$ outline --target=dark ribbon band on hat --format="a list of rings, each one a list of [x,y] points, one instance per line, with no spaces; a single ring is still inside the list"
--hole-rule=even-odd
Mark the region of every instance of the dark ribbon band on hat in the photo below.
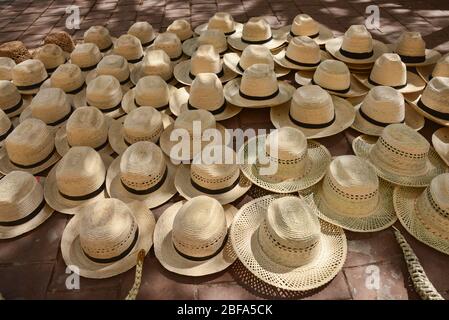
[[[371,58],[374,55],[374,51],[373,50],[369,52],[357,53],[347,51],[341,48],[340,47],[339,51],[342,55],[348,58],[355,59],[361,59],[359,60]]]
[[[320,85],[316,84],[316,83],[313,78],[311,81],[311,84],[320,86],[322,88],[325,90],[332,91],[332,92],[344,94],[349,92],[350,91],[350,87],[346,89],[340,90],[338,90],[326,88]]]
[[[199,185],[191,179],[190,180],[193,187],[199,191],[203,193],[214,195],[221,194],[225,193],[232,190],[238,185],[240,180],[240,175],[230,186],[220,189],[211,189],[203,187]]]
[[[130,76],[129,74],[128,78],[122,81],[120,81],[120,85],[124,85],[128,83],[130,80]]]
[[[128,63],[134,64],[139,62],[142,61],[142,60],[144,56],[142,55],[140,58],[128,60],[127,59]]]
[[[47,73],[53,73],[59,66],[56,67],[47,69],[46,68]]]
[[[49,126],[56,126],[68,120],[71,115],[72,114],[74,110],[73,107],[71,107],[69,112],[62,118],[54,122],[46,124]]]
[[[0,142],[4,140],[14,129],[13,124],[12,126],[12,122],[10,126],[10,127],[4,134],[0,135]]]
[[[267,96],[252,96],[244,94],[239,88],[239,95],[244,98],[250,100],[260,101],[267,100],[274,98],[280,93],[279,88],[272,94]]]
[[[16,86],[18,90],[23,90],[21,91],[30,90],[41,88],[39,87],[48,79],[48,75],[45,79],[38,83],[32,85],[24,86]]]
[[[179,59],[183,56],[184,53],[182,52],[179,56],[172,58],[170,58],[171,61],[175,61]]]
[[[319,31],[318,33],[311,35],[305,35],[308,37],[312,39],[313,39],[317,38],[320,34]],[[293,37],[297,37],[302,35],[298,35],[294,34],[291,30],[290,33],[290,35]]]
[[[23,104],[23,98],[21,97],[20,101],[14,106],[7,109],[2,110],[7,114],[14,112],[21,108]]]
[[[219,79],[220,78],[223,77],[224,73],[224,69],[223,68],[217,73],[215,73]],[[196,78],[196,75],[192,74],[189,70],[189,74],[188,74],[190,79],[193,80]]]
[[[201,257],[195,257],[187,255],[178,250],[174,244],[173,245],[174,248],[177,253],[184,258],[194,261],[203,261],[208,260],[214,257],[220,253],[223,250],[227,243],[228,238],[228,234],[227,233],[219,249],[217,250],[212,254],[207,256]]]
[[[163,176],[159,182],[153,186],[147,189],[141,190],[137,190],[129,187],[124,184],[122,180],[121,182],[122,186],[129,192],[138,195],[146,195],[152,193],[156,191],[164,184],[168,174],[168,168],[166,168],[166,169]]]
[[[320,129],[328,127],[334,123],[336,119],[336,116],[335,111],[332,120],[326,123],[315,124],[305,123],[297,120],[293,118],[289,111],[289,117],[292,122],[296,125],[300,127],[311,129]]]
[[[360,115],[367,121],[374,125],[381,127],[385,127],[394,123],[386,123],[378,121],[370,117],[365,113],[364,113],[362,109],[360,107],[359,111]],[[405,119],[405,117],[402,121],[396,123],[404,123]]]
[[[398,54],[400,57],[402,61],[402,62],[407,63],[421,63],[426,61],[426,56],[407,56]]]
[[[80,87],[71,91],[65,93],[68,94],[76,94],[80,93],[85,87],[86,85],[84,82]]]
[[[285,54],[285,59],[289,62],[299,66],[306,67],[316,67],[322,62],[320,61],[316,62],[318,63],[305,63],[299,62],[290,58]]]
[[[264,44],[272,40],[273,38],[271,35],[268,39],[255,41],[249,40],[245,40],[242,36],[241,41],[248,44]]]
[[[51,159],[55,152],[56,152],[56,148],[54,147],[52,151],[47,157],[40,161],[36,163],[29,165],[24,165],[16,163],[10,160],[10,163],[19,168],[24,169],[32,169],[36,167],[40,166],[44,164]]]
[[[164,105],[159,107],[153,107],[157,110],[160,111],[167,110],[165,109],[169,108],[169,104]],[[141,105],[137,103],[136,99],[134,99],[134,103],[138,108],[142,106]]]
[[[105,182],[106,184],[105,180],[102,185],[99,188],[92,192],[88,194],[80,196],[73,196],[67,195],[59,191],[58,191],[61,196],[66,199],[72,201],[82,201],[89,200],[95,197],[103,192],[105,188]]]
[[[385,86],[382,84],[380,84],[374,81],[369,77],[368,76],[368,81],[371,85],[378,86]],[[407,83],[403,84],[405,85],[391,86],[389,87],[391,87],[398,90],[406,87],[407,85]]]
[[[235,29],[229,32],[224,33],[226,37],[227,36],[228,36],[233,34],[237,31]]]
[[[101,145],[94,148],[94,150],[99,151],[106,147],[107,146],[109,142],[107,138],[106,141],[102,144]],[[68,144],[70,148],[74,147],[72,146],[69,144]]]
[[[119,104],[113,107],[107,109],[103,109],[96,107],[98,109],[103,113],[107,113],[112,112],[120,108],[121,106],[121,101]],[[87,104],[88,106],[92,106],[88,103]]]
[[[153,39],[148,42],[142,44],[142,47],[147,47],[153,44],[153,43],[155,39],[156,38]]]
[[[421,99],[420,99],[417,104],[418,107],[427,113],[438,118],[445,120],[449,120],[449,113],[440,112],[430,108],[423,103]]]
[[[43,199],[36,209],[34,209],[31,213],[24,217],[20,219],[12,221],[0,221],[0,226],[5,227],[12,227],[16,226],[21,225],[33,219],[34,218],[42,211],[46,204],[45,199]]]
[[[113,43],[111,43],[110,46],[107,47],[103,49],[100,49],[100,52],[104,53],[104,52],[108,51],[113,47]]]
[[[238,62],[237,67],[237,69],[243,73],[245,71],[241,65],[240,66],[240,62]]]
[[[96,64],[95,64],[91,66],[85,67],[81,67],[81,69],[80,67],[81,71],[85,72],[93,70],[96,68],[98,63]]]
[[[221,108],[219,108],[215,110],[207,110],[210,112],[214,115],[220,114],[221,113],[225,111],[226,107],[226,99],[220,107]],[[191,105],[189,100],[187,103],[187,105],[189,110],[199,110],[199,108],[197,108]]]

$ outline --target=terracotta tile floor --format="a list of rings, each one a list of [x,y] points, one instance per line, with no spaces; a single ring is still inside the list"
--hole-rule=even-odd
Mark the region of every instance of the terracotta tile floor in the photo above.
[[[393,41],[403,29],[422,31],[429,47],[435,47],[444,53],[449,52],[449,2],[445,0],[399,0],[394,2],[387,0],[303,0],[225,0],[221,1],[201,0],[183,1],[161,0],[40,0],[0,0],[0,43],[12,40],[19,39],[31,48],[39,45],[46,34],[56,29],[65,29],[66,7],[73,4],[79,6],[81,15],[80,30],[67,30],[78,39],[86,29],[95,24],[105,24],[116,37],[125,32],[134,20],[147,20],[157,29],[166,27],[170,22],[179,17],[186,18],[195,26],[206,21],[217,9],[231,12],[238,21],[244,21],[253,16],[265,15],[274,28],[285,25],[298,13],[305,12],[327,25],[337,34],[343,33],[350,24],[363,22],[366,6],[373,4],[380,6],[381,25],[379,29],[371,30],[376,38],[386,41]],[[145,260],[140,299],[255,299],[266,298],[343,299],[416,299],[401,252],[394,239],[393,231],[389,230],[371,234],[357,234],[348,232],[348,257],[342,272],[329,284],[319,290],[305,294],[286,292],[268,286],[249,274],[238,261],[228,271],[215,275],[196,279],[178,276],[164,270],[151,251]],[[68,218],[56,213],[50,220],[33,232],[11,241],[0,241],[0,293],[7,299],[100,299],[123,299],[134,281],[134,270],[107,280],[80,279],[80,290],[67,290],[65,285],[68,275],[58,247],[61,235]],[[448,257],[416,241],[397,223],[420,259],[432,282],[445,298],[449,298]],[[225,126],[235,128],[271,128],[268,110],[245,110],[237,118],[226,121]],[[350,143],[358,134],[351,129],[341,134],[321,140],[335,155],[351,153]],[[264,192],[254,187],[249,193],[234,204],[239,207]],[[368,276],[373,269],[380,273],[379,289],[370,289]],[[427,122],[421,133],[429,138],[437,126]],[[153,210],[158,217],[168,205]]]

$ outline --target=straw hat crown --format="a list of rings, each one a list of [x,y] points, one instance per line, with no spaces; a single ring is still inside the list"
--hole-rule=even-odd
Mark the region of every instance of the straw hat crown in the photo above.
[[[439,112],[445,113],[449,113],[449,78],[443,77],[435,77],[429,82],[424,91],[421,98],[422,103],[426,106],[430,108]]]
[[[272,69],[274,69],[274,61],[272,55],[270,51],[267,47],[259,45],[249,45],[242,52],[239,64],[244,71],[254,64],[267,64]]]
[[[102,55],[98,46],[93,43],[83,43],[77,45],[74,50],[71,54],[71,63],[78,65],[81,68],[90,68],[97,65],[100,61],[102,59]]]
[[[79,146],[88,146],[95,149],[103,145],[108,140],[108,126],[105,115],[97,108],[87,107],[81,107],[76,109],[70,117],[66,124],[67,143],[72,147]]]
[[[377,59],[374,65],[370,75],[370,80],[375,83],[381,85],[395,87],[401,87],[407,85],[407,72],[406,65],[402,62],[400,56],[394,53],[385,53]]]
[[[320,27],[319,23],[314,20],[313,18],[306,14],[298,14],[294,19],[291,28],[291,33],[296,36],[308,36],[306,37],[318,35],[317,34],[319,33]]]
[[[0,80],[11,80],[12,78],[12,70],[16,64],[13,59],[6,57],[0,57]]]
[[[168,56],[169,56],[171,60],[176,60],[181,57],[182,53],[183,53],[182,49],[181,42],[177,35],[173,33],[169,32],[165,32],[158,35],[155,40],[153,45],[154,49],[160,49],[166,52]]]
[[[432,73],[432,77],[449,77],[449,54],[446,54],[438,61],[434,68]]]
[[[170,32],[176,34],[181,41],[183,41],[192,37],[193,33],[190,23],[187,20],[183,19],[175,19],[167,28],[167,32]]]
[[[32,100],[30,105],[32,117],[39,119],[46,123],[48,125],[53,125],[53,123],[57,122],[66,117],[70,113],[72,108],[69,100],[67,96],[63,90],[58,88],[48,88],[44,89],[41,89]]]
[[[302,123],[311,124],[325,124],[331,122],[335,117],[335,110],[332,98],[328,92],[316,85],[307,85],[297,89],[292,98],[290,112],[290,116],[294,119]]]
[[[425,56],[426,43],[419,32],[411,32],[407,31],[403,32],[398,42],[395,50],[399,55],[403,56],[414,57],[418,57]]]
[[[11,132],[8,131],[12,130],[12,125],[11,121],[5,112],[1,109],[0,110],[0,143],[5,139],[7,134]]]
[[[151,24],[145,21],[141,21],[135,23],[129,28],[128,33],[136,37],[141,41],[142,45],[145,45],[154,39],[155,35],[154,30]]]
[[[405,104],[403,95],[393,88],[385,86],[377,86],[370,90],[361,105],[361,111],[370,118],[383,123],[399,123],[404,121],[405,117]]]
[[[206,29],[198,38],[198,46],[205,45],[212,45],[219,54],[224,53],[227,49],[227,42],[225,34],[222,31],[214,29]]]
[[[98,65],[96,70],[98,75],[109,75],[113,76],[118,79],[121,83],[127,80],[130,76],[130,72],[127,60],[123,56],[119,55],[108,55],[103,58]]]
[[[128,34],[124,34],[118,38],[115,44],[113,52],[118,55],[122,56],[129,61],[136,60],[142,58],[143,54],[143,49],[140,40],[136,37],[132,35]]]
[[[130,144],[135,143],[139,141],[150,141],[156,143],[158,140],[163,130],[162,115],[155,108],[151,107],[141,107],[131,111],[125,118],[123,125],[123,136],[126,142]]]
[[[228,34],[234,31],[235,29],[235,23],[233,18],[232,15],[226,12],[217,12],[209,19],[207,27],[208,31],[209,30],[213,29],[218,30],[224,33],[224,34]]]
[[[353,53],[365,53],[373,51],[373,40],[371,35],[364,25],[351,25],[345,33],[343,39],[341,49]]]
[[[121,102],[122,98],[122,90],[119,81],[115,77],[107,75],[103,75],[97,77],[88,84],[86,94],[86,98],[87,102],[90,106],[94,106],[100,109],[105,109],[117,106]]]
[[[189,102],[192,107],[199,109],[203,109],[213,111],[221,107],[225,102],[222,83],[219,79],[216,74],[212,73],[200,73],[194,80],[190,89],[190,93]]]
[[[244,24],[242,34],[242,41],[253,42],[264,41],[268,40],[272,37],[272,33],[271,28],[267,21],[263,18],[259,17],[252,17]]]
[[[62,89],[64,92],[69,93],[83,86],[84,82],[84,78],[81,70],[79,66],[75,64],[61,64],[55,71],[51,76],[50,80],[51,82],[51,86]]]
[[[84,42],[87,43],[92,43],[96,45],[102,51],[107,49],[111,47],[112,45],[112,40],[108,29],[102,26],[91,26],[84,34]]]
[[[15,85],[20,86],[28,86],[37,84],[42,82],[47,79],[48,75],[44,65],[40,60],[34,59],[30,59],[22,62],[18,64],[13,68],[12,73],[12,79]]]
[[[150,106],[155,108],[159,108],[167,105],[170,97],[169,92],[169,88],[166,82],[159,76],[155,75],[153,76],[147,76],[140,79],[137,84],[135,90],[135,99],[136,103],[140,106]]]
[[[64,64],[66,60],[64,56],[63,51],[58,45],[54,44],[47,44],[43,46],[39,48],[38,48],[34,55],[34,58],[39,60],[43,62],[47,70],[48,69],[53,69],[57,67],[62,64]]]
[[[263,64],[254,64],[244,71],[241,81],[240,88],[241,93],[253,97],[265,97],[270,96],[276,93],[279,89],[279,88],[275,72],[273,70],[269,65]]]
[[[201,45],[195,52],[192,57],[190,62],[191,74],[195,76],[199,75],[201,73],[211,73],[218,74],[222,70],[222,66],[219,55],[215,49],[212,45]]]
[[[306,36],[299,36],[293,38],[290,42],[287,48],[285,53],[286,57],[292,60],[303,63],[308,64],[317,64],[320,62],[321,58],[320,48],[318,44],[312,39]]]
[[[144,75],[156,75],[160,76],[163,80],[167,81],[171,79],[173,74],[173,66],[170,60],[170,58],[165,51],[161,50],[151,50],[146,52],[147,53],[142,62],[142,67]]]
[[[21,101],[22,97],[21,95],[14,84],[7,80],[0,80],[0,108],[5,111],[15,106]]]
[[[347,90],[350,86],[350,73],[348,68],[346,64],[340,61],[334,60],[325,60],[320,64],[315,72],[313,77],[313,81],[320,86],[325,89],[334,91]]]
[[[209,111],[203,110],[187,110],[178,116],[174,123],[174,129],[186,130],[189,134],[191,138],[201,138],[194,136],[194,126],[199,124],[201,127],[201,134],[205,130],[215,128],[216,124],[215,118]]]

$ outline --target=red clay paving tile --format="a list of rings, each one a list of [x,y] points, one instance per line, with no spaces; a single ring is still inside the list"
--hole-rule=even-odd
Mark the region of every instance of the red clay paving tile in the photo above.
[[[22,33],[22,31],[18,31],[20,32],[6,32],[4,33],[0,32],[0,42],[4,42],[13,41],[18,39]]]
[[[316,141],[322,144],[327,147],[330,152],[332,156],[336,156],[348,154],[352,154],[352,149],[343,133],[339,133],[339,134],[329,137],[318,139]]]
[[[165,17],[168,18],[185,18],[189,16],[190,14],[190,9],[183,9],[179,8],[181,9],[176,9],[166,10],[165,13]]]
[[[339,272],[335,278],[328,284],[315,292],[309,295],[304,297],[304,300],[348,300],[352,299],[351,293],[345,278],[343,272]]]

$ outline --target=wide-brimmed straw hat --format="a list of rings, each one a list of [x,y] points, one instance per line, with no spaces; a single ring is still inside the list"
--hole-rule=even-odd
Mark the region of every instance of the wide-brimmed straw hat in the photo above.
[[[164,211],[158,220],[154,234],[154,244],[155,254],[160,263],[168,270],[174,273],[189,276],[203,276],[220,272],[230,266],[237,258],[232,248],[231,242],[228,236],[228,232],[237,209],[230,205],[223,206],[215,199],[205,196],[199,196],[187,201],[181,201],[174,204]]]
[[[152,44],[158,33],[154,30],[151,24],[145,21],[140,21],[135,23],[129,28],[128,33],[136,37],[140,40],[142,47],[146,48]]]
[[[377,86],[370,90],[362,102],[355,106],[356,112],[355,120],[351,127],[354,129],[365,134],[376,136],[380,136],[386,126],[396,123],[404,123],[408,126],[417,131],[423,128],[425,123],[424,118],[405,102],[402,94],[395,89],[385,86]]]
[[[135,64],[139,62],[143,59],[144,53],[143,48],[139,39],[132,35],[128,34],[124,34],[118,38],[116,42],[112,51],[114,54],[119,55],[125,58],[129,64]]]
[[[248,270],[258,278],[271,285],[283,289],[295,291],[305,291],[318,288],[331,281],[342,268],[346,258],[347,250],[347,243],[345,234],[342,228],[319,219],[316,215],[316,210],[312,205],[313,199],[309,197],[302,199],[293,196],[269,195],[246,203],[236,215],[231,228],[230,235],[233,247],[239,259]]]
[[[329,41],[325,44],[326,50],[333,56],[339,60],[353,64],[364,64],[371,63],[378,59],[383,54],[389,51],[388,47],[383,43],[377,40],[374,40],[369,32],[364,25],[353,25],[345,32],[344,36],[333,39]]]
[[[22,94],[36,94],[41,86],[48,77],[48,75],[44,65],[40,60],[34,59],[28,59],[16,65],[12,70],[12,83],[17,87],[18,91]]]
[[[311,38],[316,43],[321,46],[334,37],[333,32],[325,26],[316,21],[312,17],[307,14],[299,14],[293,19],[292,24],[281,28],[287,35],[287,40],[290,41],[294,38],[300,36],[305,36]]]
[[[241,170],[250,181],[262,188],[269,191],[279,193],[291,193],[306,189],[312,186],[321,180],[325,173],[327,167],[331,160],[331,156],[326,147],[312,140],[307,141],[306,137],[300,130],[290,127],[283,127],[272,132],[268,135],[261,135],[250,139],[243,145],[239,151],[239,160],[241,164]]]
[[[224,12],[216,12],[209,20],[209,21],[198,26],[194,30],[196,34],[201,35],[204,31],[213,29],[218,30],[222,32],[227,36],[234,34],[236,32],[241,32],[243,28],[243,24],[235,21],[230,13]]]
[[[437,77],[449,77],[449,54],[445,54],[447,55],[442,56],[435,65],[429,65],[416,67],[416,69],[419,75],[423,78],[425,82],[429,82],[432,78]]]
[[[163,50],[169,57],[171,62],[175,64],[185,59],[182,46],[181,41],[176,34],[169,32],[160,33],[155,39],[152,45],[147,49],[147,53],[153,50]]]
[[[111,55],[106,56],[101,60],[97,66],[97,68],[89,72],[86,77],[86,83],[89,84],[92,80],[101,75],[110,75],[115,77],[119,81],[123,91],[126,92],[134,86],[130,79],[130,67],[126,59],[119,55],[115,55],[111,54]]]
[[[0,149],[0,173],[5,174],[15,170],[24,171],[34,174],[37,174],[45,170],[61,159],[56,150],[54,142],[54,135],[42,120],[30,118],[19,124],[8,136],[4,142],[4,148]]]
[[[420,241],[441,252],[449,255],[449,240],[447,236],[449,229],[449,173],[439,175],[432,180],[430,184],[426,189],[418,188],[395,187],[393,199],[396,213],[401,223],[410,234]]]
[[[182,42],[183,42],[193,37],[193,31],[192,31],[190,23],[185,19],[176,19],[167,27],[166,31],[169,32],[176,34],[181,41]]]
[[[135,65],[131,72],[131,80],[134,85],[142,78],[146,76],[159,76],[165,81],[170,84],[176,84],[176,80],[173,75],[173,70],[174,66],[166,52],[162,50],[149,50],[146,54],[142,62]]]
[[[44,46],[37,48],[33,54],[33,58],[41,61],[44,65],[46,69],[49,74],[55,71],[57,67],[65,63],[69,59],[70,55],[69,53],[63,51],[58,45],[54,44],[45,44]]]
[[[123,154],[114,160],[108,170],[106,181],[106,187],[111,197],[117,198],[127,203],[136,200],[142,201],[147,208],[153,208],[161,205],[173,197],[177,192],[174,183],[176,168],[168,159],[157,145],[149,141],[140,141],[130,145]]]
[[[116,38],[111,37],[108,29],[103,26],[93,26],[88,29],[84,34],[84,43],[92,43],[96,45],[102,53],[108,53],[113,48]]]
[[[12,59],[8,57],[0,57],[0,80],[12,80],[12,70],[16,65],[15,61]]]
[[[233,52],[227,53],[223,56],[223,61],[226,66],[234,72],[240,75],[243,75],[244,71],[254,64],[267,64],[273,69],[275,73],[277,78],[287,75],[290,71],[290,70],[279,65],[274,63],[273,55],[269,49],[263,46],[259,45],[249,45],[243,51],[241,55]]]
[[[219,55],[223,55],[228,49],[228,44],[224,33],[218,30],[213,29],[211,30],[207,30],[202,33],[199,37],[195,37],[191,39],[185,41],[182,46],[183,48],[183,52],[188,56],[192,56],[199,47],[203,45],[211,45]]]
[[[254,108],[268,107],[280,105],[290,100],[294,92],[295,88],[286,82],[277,80],[276,75],[270,66],[265,64],[254,64],[244,71],[242,78],[234,79],[228,82],[224,87],[224,93],[226,100],[234,105],[241,107]]]
[[[5,112],[0,109],[0,149],[3,145],[3,142],[14,129],[14,126],[10,119]]]
[[[7,114],[10,119],[20,114],[31,102],[31,98],[27,96],[22,96],[17,88],[11,81],[5,80],[0,80],[0,108],[3,112]]]
[[[354,106],[344,99],[331,95],[319,86],[313,85],[308,85],[299,88],[295,91],[290,104],[285,104],[270,110],[270,117],[271,121],[276,128],[286,127],[284,126],[294,127],[302,131],[308,139],[312,139],[321,138],[337,134],[351,126],[355,117]]]
[[[235,106],[226,101],[224,95],[222,83],[214,73],[200,73],[193,82],[191,87],[184,87],[177,90],[174,93],[170,98],[170,111],[176,116],[188,110],[203,109],[211,112],[217,121],[228,119],[238,114],[241,110],[241,108]]]
[[[139,253],[143,250],[145,254],[149,252],[153,244],[153,236],[155,221],[153,214],[142,203],[137,201],[126,204],[117,199],[103,199],[99,201],[82,207],[79,212],[67,225],[63,233],[61,243],[61,250],[63,258],[67,266],[77,266],[74,270],[82,277],[99,279],[112,277],[127,271],[136,265]]]
[[[98,47],[93,43],[85,43],[81,44],[77,44],[74,50],[71,54],[70,63],[78,65],[83,72],[87,72],[95,69],[103,57]]]
[[[232,79],[234,79],[237,75],[223,63],[218,54],[212,45],[201,45],[195,52],[190,60],[181,62],[174,67],[174,77],[181,83],[187,85],[191,85],[196,76],[202,73],[215,73],[222,83],[225,83]]]
[[[85,95],[86,84],[85,81],[85,74],[81,71],[80,67],[74,64],[66,63],[67,64],[60,65],[52,74],[49,79],[44,82],[41,87],[41,90],[48,88],[59,88],[63,90],[68,96],[71,102],[73,102],[73,96],[81,96]]]
[[[428,186],[433,178],[437,175],[446,172],[447,168],[438,155],[423,136],[411,128],[404,124],[393,124],[384,128],[381,136],[377,138],[362,135],[353,140],[352,146],[355,154],[358,156],[366,159],[374,166],[379,177],[392,183],[399,185],[413,187],[421,187]]]
[[[431,64],[435,64],[441,57],[441,54],[437,51],[433,49],[426,49],[426,44],[421,35],[420,32],[416,32],[404,31],[396,43],[390,46],[393,52],[397,53],[401,58],[402,61],[408,66],[422,66]]]
[[[432,138],[432,143],[435,150],[446,164],[448,167],[449,165],[449,128],[444,127],[437,130],[433,133]]]
[[[29,173],[18,171],[12,171],[0,180],[0,239],[8,239],[16,237],[28,232],[36,228],[48,219],[52,214],[55,211],[46,204],[43,194],[43,184],[44,178],[36,178]]]

